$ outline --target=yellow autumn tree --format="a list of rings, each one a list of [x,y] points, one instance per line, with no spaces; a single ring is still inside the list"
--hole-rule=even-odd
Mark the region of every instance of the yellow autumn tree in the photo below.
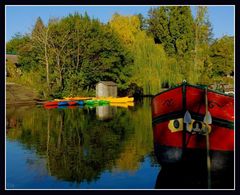
[[[125,46],[130,49],[134,43],[136,38],[135,39],[136,34],[140,31],[140,22],[139,17],[135,15],[131,16],[124,16],[117,13],[115,13],[109,23],[109,24],[113,30],[117,33],[119,37],[122,41]]]

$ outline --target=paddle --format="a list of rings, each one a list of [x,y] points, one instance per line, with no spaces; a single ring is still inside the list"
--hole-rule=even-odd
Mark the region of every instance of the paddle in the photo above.
[[[190,131],[191,131],[190,125],[189,124],[191,123],[192,119],[190,114],[189,111],[186,111],[185,115],[184,116],[184,123],[186,123],[187,130]]]
[[[211,164],[210,160],[209,147],[209,132],[208,125],[211,124],[212,124],[212,118],[210,112],[208,110],[208,103],[207,90],[207,86],[205,89],[205,99],[206,113],[204,117],[204,122],[206,125],[206,141],[207,157],[207,161],[208,177],[208,188],[211,188]]]

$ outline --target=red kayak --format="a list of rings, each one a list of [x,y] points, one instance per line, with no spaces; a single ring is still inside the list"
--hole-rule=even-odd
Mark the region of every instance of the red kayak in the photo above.
[[[69,106],[73,106],[77,104],[77,102],[75,101],[69,101],[68,104]]]
[[[229,95],[208,89],[206,91],[206,87],[195,85],[191,85],[185,82],[180,85],[160,93],[153,97],[152,102],[152,117],[154,137],[154,144],[158,146],[177,148],[202,149],[206,149],[206,134],[209,134],[209,149],[213,151],[234,151],[234,97]],[[204,118],[206,115],[206,108],[209,112],[211,117],[211,123],[207,124]],[[190,121],[186,122],[184,117],[187,115]],[[207,97],[207,103],[205,102]]]
[[[44,103],[44,105],[45,107],[56,106],[58,105],[58,101],[51,101]]]
[[[55,109],[59,107],[56,105],[52,105],[54,106],[44,106],[45,109]]]

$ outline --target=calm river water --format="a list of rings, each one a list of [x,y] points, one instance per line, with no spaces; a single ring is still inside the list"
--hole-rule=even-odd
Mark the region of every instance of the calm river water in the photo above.
[[[174,173],[170,170],[165,173],[163,168],[158,162],[154,153],[153,135],[152,131],[150,99],[144,99],[144,101],[137,103],[131,108],[103,106],[94,108],[84,107],[75,107],[69,108],[65,107],[52,109],[45,109],[41,106],[35,106],[7,107],[6,120],[7,124],[6,135],[6,188],[9,189],[150,189],[161,188],[165,189],[180,188],[188,188],[187,184],[181,185],[181,178],[182,170],[178,171],[178,166],[173,166]],[[233,188],[233,172],[231,172],[227,181],[220,181],[216,179],[218,184],[216,188]],[[196,180],[195,184],[191,184],[190,188],[207,188],[206,183]],[[199,167],[197,172],[206,171]],[[229,166],[233,167],[233,163]],[[192,173],[194,178],[194,170]]]

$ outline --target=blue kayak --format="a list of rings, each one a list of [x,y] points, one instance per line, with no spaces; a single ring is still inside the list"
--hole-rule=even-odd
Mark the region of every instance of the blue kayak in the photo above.
[[[76,104],[80,105],[84,105],[84,101],[82,100],[80,100],[76,102],[78,103]]]
[[[58,103],[58,106],[67,106],[68,104],[68,102],[66,101],[62,101]]]

